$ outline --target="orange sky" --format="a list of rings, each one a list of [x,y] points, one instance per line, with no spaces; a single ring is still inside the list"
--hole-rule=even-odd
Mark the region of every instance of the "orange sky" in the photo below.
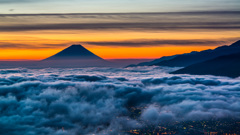
[[[194,50],[198,51],[207,49],[211,48],[215,48],[213,47],[185,47],[181,46],[179,47],[170,46],[166,47],[121,47],[117,48],[113,47],[100,47],[86,48],[91,51],[97,55],[105,59],[130,59],[128,58],[135,59],[147,59],[158,58],[162,56],[167,56],[177,54],[186,53],[190,52]],[[62,50],[60,49],[40,49],[36,50],[32,49],[22,49],[18,50],[14,49],[6,49],[8,50],[3,49],[5,50],[0,50],[1,56],[0,54],[1,60],[40,60],[48,57],[60,51]]]
[[[177,54],[188,53],[192,51],[199,51],[207,49],[212,49],[218,46],[224,45],[228,45],[240,39],[240,21],[239,17],[240,12],[227,12],[217,11],[213,12],[209,11],[203,12],[189,11],[191,12],[178,12],[172,13],[168,12],[158,13],[122,13],[86,14],[83,13],[77,14],[14,14],[4,15],[0,14],[0,60],[40,60],[55,54],[65,48],[73,44],[80,44],[99,56],[105,59],[125,59],[129,58],[136,59],[142,59],[157,58]]]
[[[158,58],[162,56],[167,56],[171,55],[184,53],[188,53],[192,51],[199,51],[207,49],[212,49],[223,44],[196,45],[167,45],[162,44],[138,46],[114,46],[116,45],[104,46],[90,45],[83,42],[105,42],[109,41],[113,42],[129,41],[127,40],[137,41],[142,39],[153,40],[202,40],[209,39],[207,40],[225,41],[229,43],[233,42],[234,40],[232,35],[236,35],[239,31],[227,31],[224,33],[220,33],[216,31],[200,32],[182,31],[163,31],[159,32],[153,31],[130,31],[126,30],[120,31],[108,31],[80,30],[64,31],[60,31],[40,31],[18,32],[1,32],[0,35],[1,38],[0,41],[1,44],[6,44],[6,46],[0,49],[0,60],[12,60],[10,59],[19,60],[25,59],[30,60],[40,60],[48,57],[60,51],[70,45],[80,43],[88,49],[97,55],[105,59],[121,59],[132,58],[136,59],[147,58]]]

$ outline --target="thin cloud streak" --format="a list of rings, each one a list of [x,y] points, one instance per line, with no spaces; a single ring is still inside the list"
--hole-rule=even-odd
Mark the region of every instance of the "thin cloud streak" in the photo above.
[[[54,30],[112,30],[110,29],[119,30],[152,30],[156,31],[161,30],[207,30],[205,29],[214,30],[240,30],[240,19],[237,17],[240,15],[240,11],[216,11],[214,12],[176,12],[168,13],[170,12],[162,13],[95,13],[97,14],[90,13],[82,14],[84,13],[76,14],[0,14],[0,23],[1,24],[0,29],[2,32],[25,31]]]
[[[177,46],[217,46],[224,45],[228,44],[228,43],[239,39],[240,37],[235,37],[237,38],[233,38],[218,40],[205,39],[199,40],[200,39],[193,40],[166,40],[152,39],[154,40],[146,39],[139,39],[124,41],[102,41],[94,42],[90,41],[86,42],[86,41],[73,42],[69,41],[65,41],[61,43],[57,43],[51,44],[52,43],[46,44],[36,45],[28,44],[20,43],[22,44],[17,43],[13,43],[9,41],[1,42],[0,43],[0,48],[3,49],[16,49],[14,48],[23,49],[51,49],[68,46],[72,44],[78,44],[94,46],[105,46],[114,47],[112,46],[119,47],[151,47],[170,46],[168,45]]]
[[[10,26],[0,26],[0,31],[5,31],[9,32],[14,31],[25,31],[46,30],[94,30],[98,29],[100,30],[119,29],[124,30],[122,29],[129,30],[193,30],[202,29],[207,30],[205,29],[214,30],[236,30],[240,29],[240,22],[218,22],[214,23],[165,23],[114,23],[104,23],[98,24],[94,23],[90,24],[73,24],[69,23],[65,24],[47,24],[41,25],[43,24],[37,25],[32,25],[24,26],[26,25]]]
[[[222,45],[226,43],[227,43],[227,41],[223,41],[209,40],[135,40],[133,41],[124,41],[106,42],[84,42],[84,43],[92,45],[103,46],[118,46],[135,47],[153,46],[163,46],[168,45],[185,46],[191,46],[195,45],[204,46],[211,46]]]
[[[56,48],[69,46],[70,45],[75,43],[73,42],[67,42],[61,43],[49,44],[51,43],[47,44],[34,44],[36,45],[31,44],[17,43],[13,43],[9,41],[7,42],[0,42],[0,48],[3,49],[17,49],[15,48],[20,49],[56,49]]]

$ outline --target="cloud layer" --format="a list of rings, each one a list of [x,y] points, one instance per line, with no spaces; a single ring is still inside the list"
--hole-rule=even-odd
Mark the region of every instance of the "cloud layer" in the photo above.
[[[14,31],[56,30],[94,30],[98,29],[105,30],[113,29],[122,30],[161,30],[171,31],[176,30],[207,30],[205,29],[214,30],[236,30],[240,29],[239,21],[238,17],[240,13],[239,11],[214,11],[210,12],[189,12],[157,13],[98,13],[67,14],[3,14],[0,15],[0,20],[4,19],[4,21],[0,23],[3,26],[0,26],[0,30],[9,32]]]
[[[222,44],[222,45],[226,43],[227,42],[222,41],[210,40],[191,40],[143,40],[139,39],[141,40],[124,41],[106,42],[82,42],[84,43],[92,45],[105,46],[122,46],[133,47],[150,46],[163,46],[167,45],[184,46],[192,46],[196,45],[203,46],[208,46],[212,45],[214,46]],[[0,44],[1,46],[1,42]]]
[[[59,48],[59,47],[68,45],[73,44],[91,45],[98,46],[108,46],[127,47],[140,47],[159,46],[157,47],[170,45],[177,46],[208,46],[225,45],[229,43],[227,42],[234,40],[234,41],[240,39],[238,38],[230,38],[228,39],[222,39],[222,41],[213,40],[209,39],[195,40],[157,40],[158,39],[154,40],[149,39],[147,40],[139,39],[124,41],[106,41],[100,42],[102,41],[94,42],[80,42],[82,41],[76,42],[72,42],[62,41],[65,43],[58,43],[38,45],[23,44],[15,43],[11,43],[8,41],[4,41],[0,42],[0,47],[3,49],[10,49],[14,48],[23,49],[46,49]]]
[[[58,14],[54,13],[50,14],[0,14],[0,33],[3,37],[0,42],[0,47],[4,49],[48,49],[57,48],[71,44],[85,44],[99,46],[109,46],[132,47],[147,47],[152,46],[156,47],[172,45],[177,46],[215,46],[227,44],[240,39],[237,33],[240,29],[239,11],[191,11],[188,12],[173,12],[151,13],[80,13]],[[119,38],[115,37],[119,33]],[[184,34],[181,36],[177,36],[180,34]],[[61,36],[61,40],[57,38]]]
[[[11,135],[18,135],[23,134],[28,135],[37,134],[65,135],[85,134],[115,134],[133,128],[139,128],[143,127],[147,124],[157,125],[177,121],[221,119],[227,118],[240,119],[240,84],[238,79],[233,79],[222,77],[207,76],[173,75],[167,73],[176,69],[172,69],[157,67],[140,67],[138,68],[117,69],[109,68],[69,69],[44,69],[40,70],[16,69],[1,70],[0,87],[0,111],[1,109],[0,123],[1,129],[0,134],[7,133]],[[132,118],[131,108],[139,108],[142,113],[135,118]]]

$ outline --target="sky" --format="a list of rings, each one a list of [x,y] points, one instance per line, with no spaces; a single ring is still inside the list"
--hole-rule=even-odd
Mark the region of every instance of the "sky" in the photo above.
[[[240,4],[239,0],[201,0],[196,1],[190,0],[136,0],[120,0],[122,1],[116,0],[0,0],[0,8],[1,13],[100,13],[98,12],[104,13],[133,12],[169,12],[178,11],[209,10],[238,10]]]
[[[125,59],[129,58],[140,59],[149,59],[194,51],[199,51],[207,49],[212,49],[221,45],[228,45],[240,39],[240,0],[203,0],[199,1],[187,0],[130,0],[123,0],[119,1],[115,0],[40,0],[0,0],[0,60],[40,60],[48,57],[73,44],[81,44],[94,53],[105,59]]]

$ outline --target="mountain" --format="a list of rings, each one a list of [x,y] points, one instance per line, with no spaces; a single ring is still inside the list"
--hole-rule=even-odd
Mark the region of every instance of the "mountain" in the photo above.
[[[82,67],[101,66],[107,66],[111,64],[111,63],[101,58],[88,50],[81,45],[71,45],[71,46],[52,56],[41,61],[42,66],[52,67],[56,68],[57,67],[61,68],[72,67],[70,68]]]
[[[215,49],[211,50],[205,50],[200,52],[196,52],[187,54],[179,55],[172,59],[163,61],[158,63],[152,64],[153,65],[161,66],[178,67],[183,67],[190,66],[190,65],[206,61],[207,60],[213,59],[220,56],[236,53],[240,52],[240,40],[236,42],[229,46],[221,46]]]
[[[131,65],[129,64],[134,65],[142,62],[151,61],[154,59],[107,59],[108,61],[114,63],[114,66],[112,67],[125,67],[127,66],[132,67],[128,65]]]
[[[207,61],[192,65],[176,71],[174,72],[171,73],[173,74],[184,74],[203,75],[209,75],[224,76],[233,77],[231,78],[239,77],[240,75],[240,52],[238,53],[232,54],[218,57]]]
[[[103,59],[96,55],[91,52],[85,48],[81,45],[71,45],[71,46],[52,56],[42,61],[47,61],[64,60],[103,60]]]
[[[177,56],[179,55],[174,55],[172,56],[165,56],[158,59],[153,60],[148,62],[142,62],[138,64],[134,64],[126,66],[128,67],[132,67],[141,66],[145,66],[154,65],[155,64],[163,61],[172,59],[176,57]]]
[[[240,40],[236,42],[229,46],[225,45],[212,50],[211,49],[198,52],[196,51],[194,51],[190,53],[176,55],[170,56],[165,56],[159,59],[157,59],[153,61],[140,63],[136,65],[130,65],[127,67],[138,66],[154,66],[152,65],[160,66],[179,67],[184,67],[201,62],[208,60],[224,55],[232,54],[235,53],[240,52]]]

